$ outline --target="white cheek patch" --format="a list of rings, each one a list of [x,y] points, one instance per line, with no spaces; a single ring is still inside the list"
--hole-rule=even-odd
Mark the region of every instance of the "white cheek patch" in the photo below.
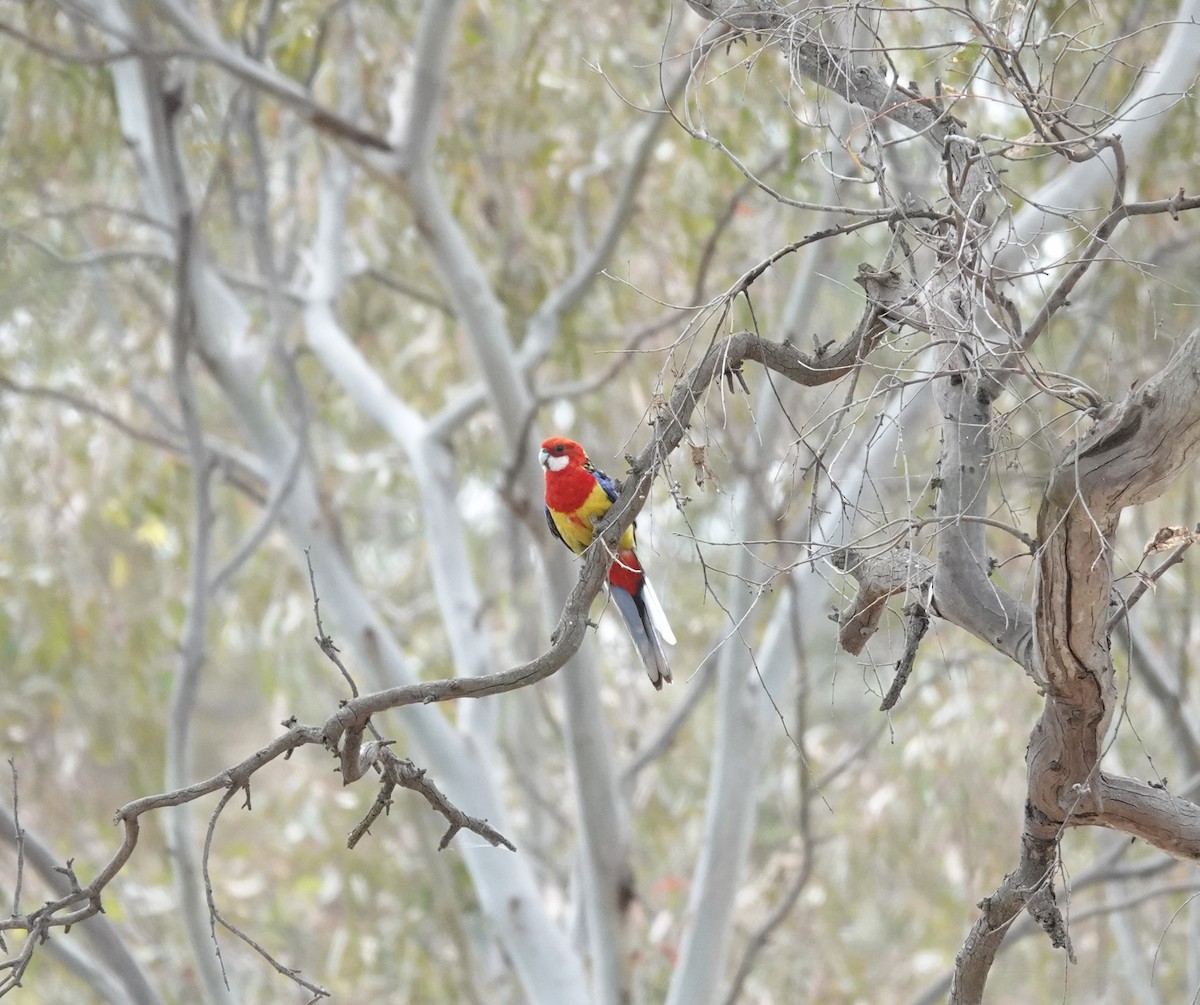
[[[543,462],[545,469],[556,472],[563,470],[569,463],[569,457],[562,455],[555,456],[547,454]]]

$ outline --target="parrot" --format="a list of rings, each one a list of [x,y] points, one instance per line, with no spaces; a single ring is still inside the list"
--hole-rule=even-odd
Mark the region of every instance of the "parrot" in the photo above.
[[[545,472],[545,515],[551,532],[578,556],[592,543],[595,525],[611,507],[620,492],[618,484],[591,464],[582,446],[564,437],[552,436],[542,442],[538,459]],[[609,594],[621,615],[655,689],[661,690],[663,683],[673,681],[663,643],[674,645],[676,640],[662,607],[635,553],[635,530],[632,524],[622,535],[608,575]]]

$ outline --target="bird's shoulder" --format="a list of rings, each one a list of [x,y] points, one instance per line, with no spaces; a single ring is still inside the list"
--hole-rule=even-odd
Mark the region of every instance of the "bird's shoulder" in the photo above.
[[[590,461],[584,462],[584,467],[601,487],[610,501],[615,502],[622,490],[623,486],[621,482],[609,476],[604,472],[592,465]]]

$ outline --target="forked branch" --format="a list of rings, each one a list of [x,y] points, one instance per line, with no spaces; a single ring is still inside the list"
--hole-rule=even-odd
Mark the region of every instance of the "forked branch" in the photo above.
[[[1200,451],[1200,333],[1193,333],[1155,376],[1107,409],[1089,432],[1069,448],[1051,475],[1039,514],[1039,551],[1035,621],[1037,662],[1034,669],[1047,698],[1027,751],[1028,787],[1021,865],[984,904],[984,911],[956,960],[952,1002],[961,1005],[980,1003],[991,962],[1013,919],[1023,908],[1033,911],[1060,946],[1070,943],[1056,934],[1061,922],[1049,896],[1053,862],[1065,827],[1100,826],[1136,836],[1185,861],[1200,861],[1200,807],[1156,785],[1100,772],[1099,761],[1117,697],[1109,640],[1112,615],[1114,537],[1122,509],[1152,501],[1186,470]]]

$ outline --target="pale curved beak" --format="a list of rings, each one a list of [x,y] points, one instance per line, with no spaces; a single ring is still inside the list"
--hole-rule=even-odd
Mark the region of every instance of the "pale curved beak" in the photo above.
[[[548,469],[548,463],[550,455],[548,451],[544,449],[539,449],[539,462],[542,467]]]

